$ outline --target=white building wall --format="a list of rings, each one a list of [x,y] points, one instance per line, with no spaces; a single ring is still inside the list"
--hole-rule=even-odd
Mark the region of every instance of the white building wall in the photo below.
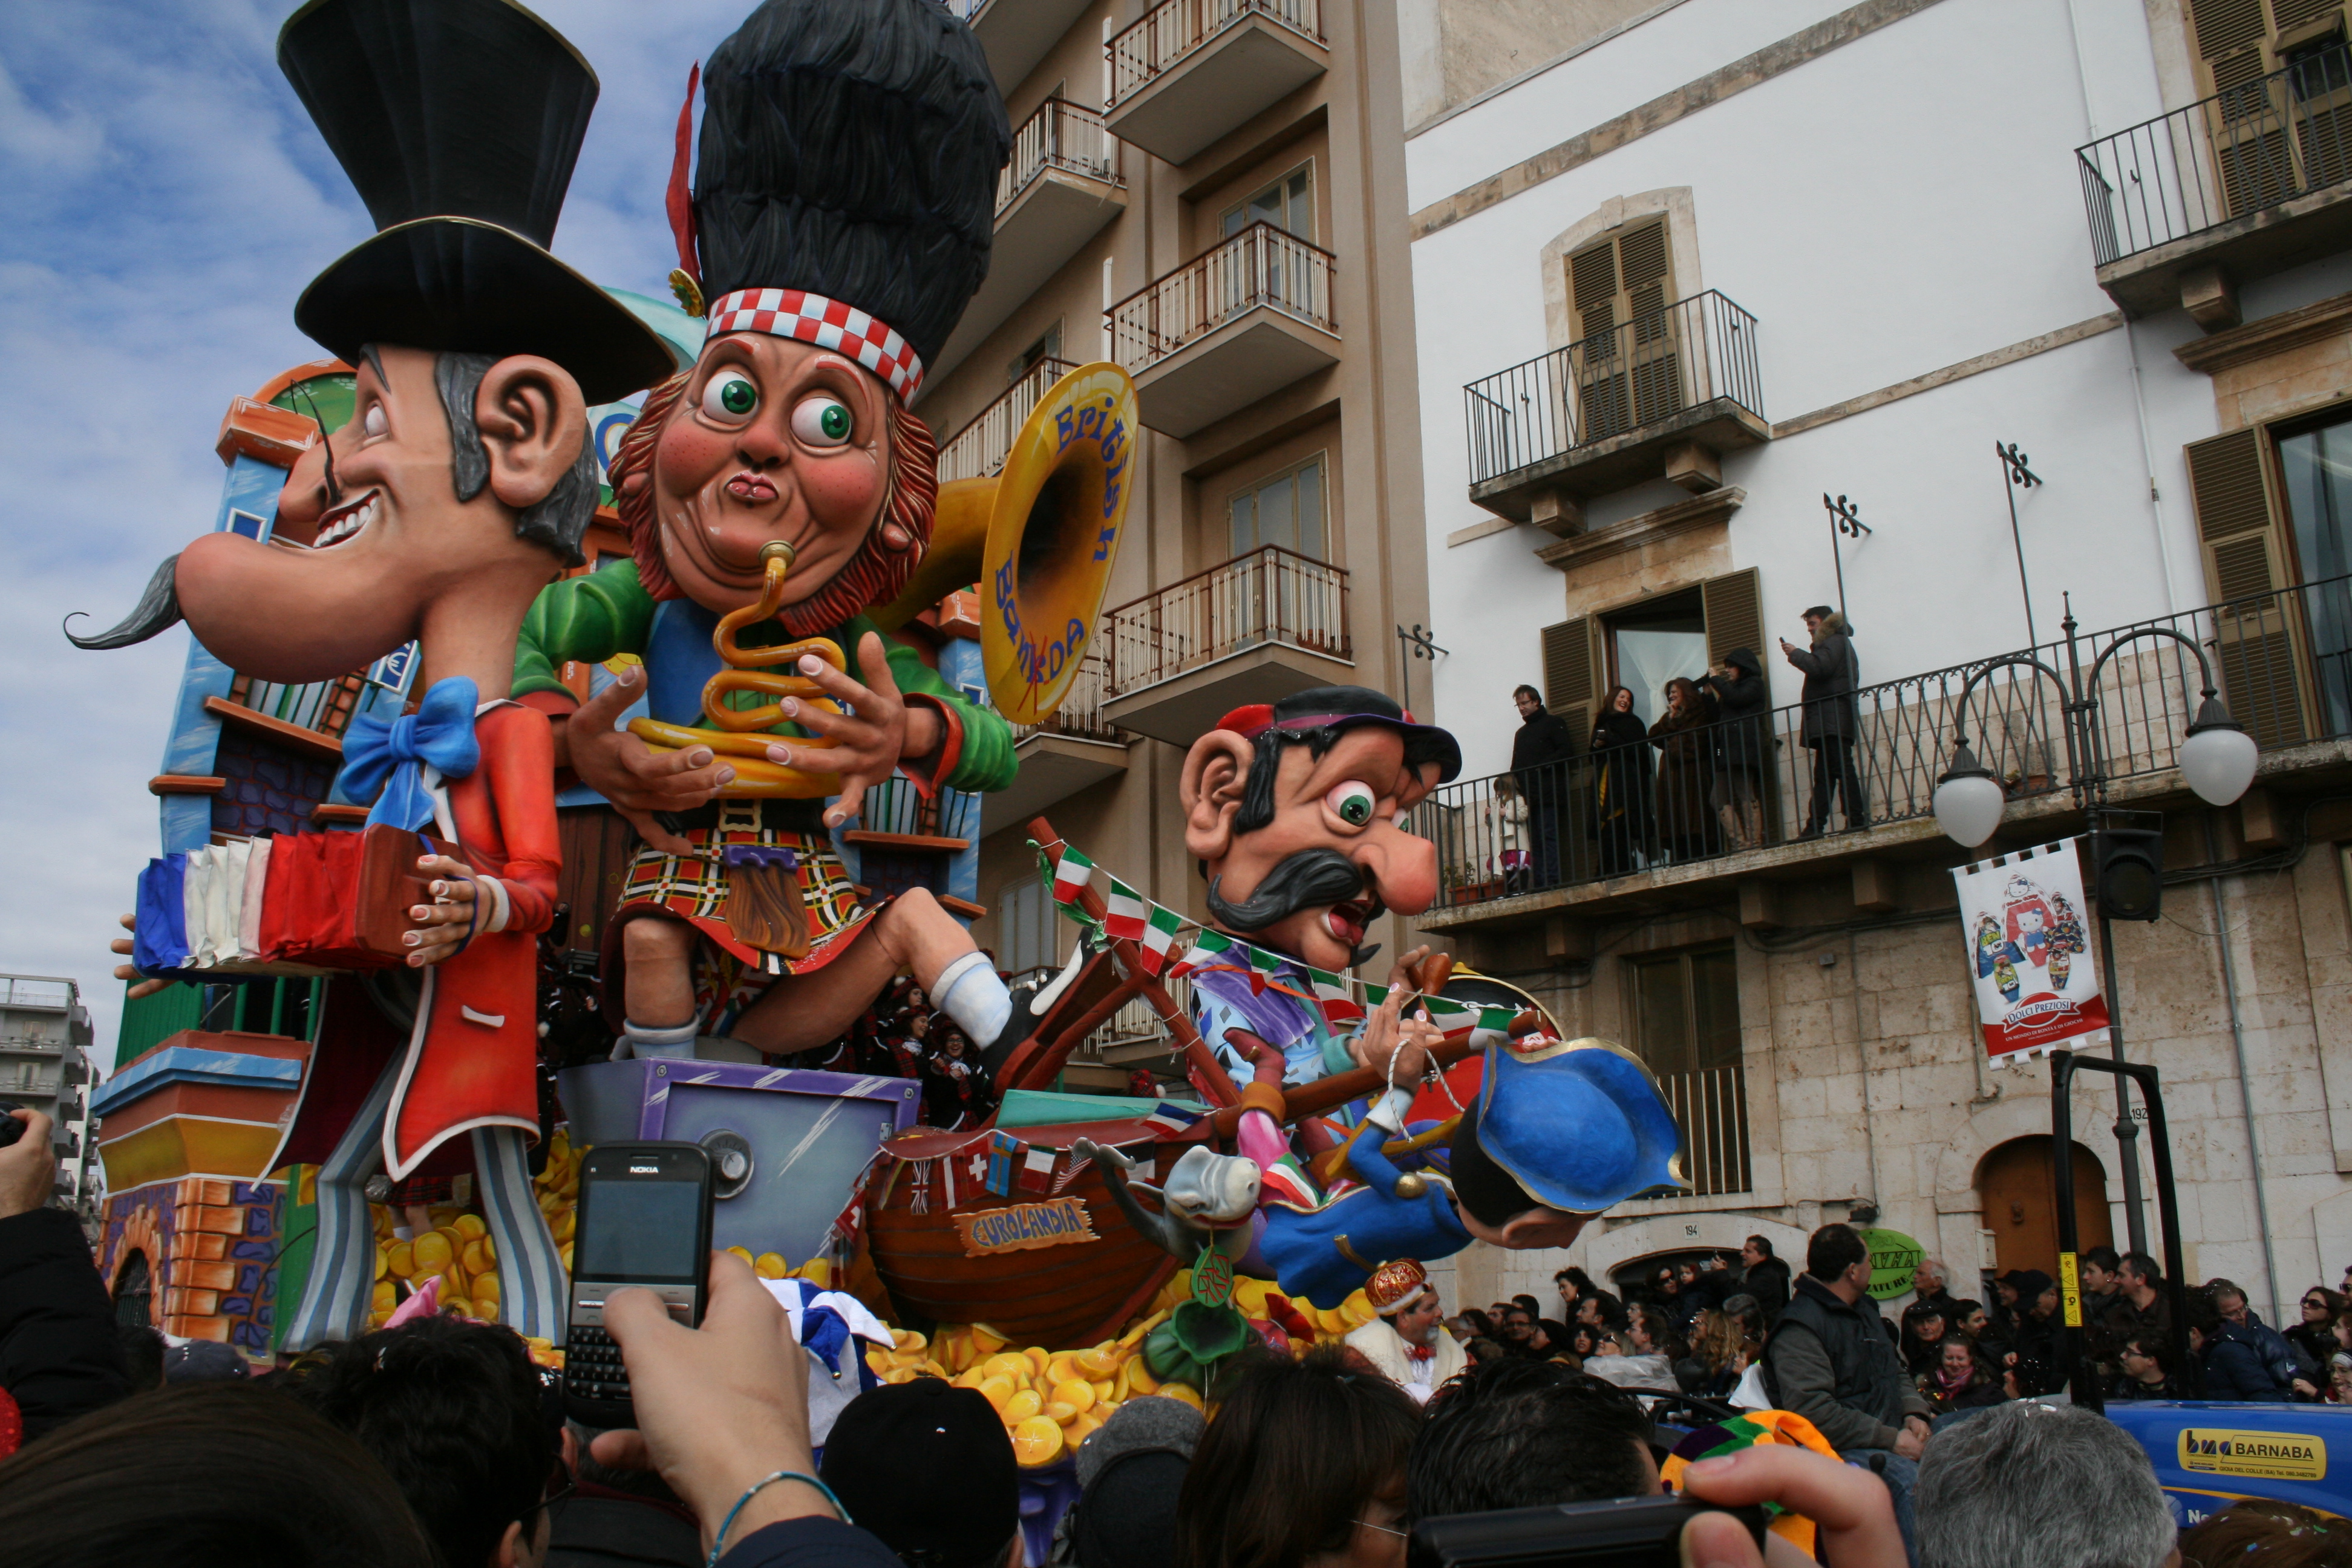
[[[1419,239],[1412,246],[1433,626],[1452,655],[1437,667],[1437,710],[1465,739],[1466,773],[1492,772],[1507,761],[1511,685],[1540,677],[1538,627],[1564,617],[1562,580],[1532,558],[1548,536],[1524,525],[1450,548],[1447,536],[1489,516],[1469,502],[1462,386],[1548,350],[1540,254],[1548,242],[1612,198],[1674,185],[1691,188],[1700,279],[1757,316],[1764,414],[1782,422],[2115,311],[2096,283],[2073,151],[2090,132],[2065,0],[1943,0]],[[2205,602],[2179,447],[2216,429],[2210,384],[2168,352],[2196,328],[2179,314],[2111,331],[1724,458],[1724,479],[1749,498],[1729,524],[1732,567],[1759,566],[1768,635],[1802,640],[1796,612],[1836,595],[1822,492],[1850,495],[1876,532],[1847,549],[1847,590],[1866,681],[1936,668],[2023,641],[2024,623],[1995,440],[2018,442],[2047,483],[2021,505],[2039,638],[2054,637],[2064,590],[2087,630]],[[1424,132],[1408,145],[1415,209],[1821,19],[1839,7],[1760,0],[1694,0]],[[2159,111],[2147,22],[2130,0],[2077,0],[2092,100],[2105,127]],[[1682,498],[1662,480],[1591,502],[1595,528]],[[1772,658],[1776,703],[1797,697],[1795,673]],[[2148,423],[2145,444],[2135,398],[2134,356]]]

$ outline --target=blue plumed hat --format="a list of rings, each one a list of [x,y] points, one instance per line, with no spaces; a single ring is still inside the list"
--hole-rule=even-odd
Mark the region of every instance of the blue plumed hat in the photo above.
[[[1537,1036],[1487,1048],[1480,1093],[1471,1114],[1473,1138],[1456,1140],[1452,1171],[1457,1194],[1482,1222],[1501,1223],[1504,1208],[1523,1209],[1519,1194],[1544,1206],[1572,1213],[1595,1214],[1633,1196],[1664,1187],[1686,1189],[1680,1131],[1648,1068],[1623,1047],[1595,1037],[1566,1041]]]

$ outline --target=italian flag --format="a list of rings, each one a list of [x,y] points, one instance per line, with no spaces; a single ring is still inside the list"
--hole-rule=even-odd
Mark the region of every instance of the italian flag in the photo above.
[[[1114,939],[1141,940],[1145,931],[1149,901],[1114,876],[1110,879],[1106,901],[1105,931]]]
[[[1139,961],[1147,974],[1157,977],[1168,963],[1181,920],[1177,914],[1156,904],[1151,905],[1141,940]]]
[[[1479,1029],[1501,1033],[1507,1032],[1510,1025],[1517,1016],[1517,1010],[1507,1006],[1480,1008],[1478,1026]]]
[[[1216,963],[1233,945],[1232,939],[1204,927],[1197,933],[1191,945],[1169,972],[1171,977],[1180,977],[1198,969]]]
[[[1336,1025],[1360,1020],[1365,1016],[1364,1009],[1355,999],[1351,986],[1339,975],[1311,967],[1306,969],[1311,989],[1327,1021]]]
[[[1095,864],[1074,847],[1066,847],[1055,868],[1053,891],[1056,901],[1065,904],[1075,903],[1092,878]]]
[[[1250,946],[1248,950],[1248,961],[1252,967],[1268,975],[1277,973],[1285,962],[1281,954]]]

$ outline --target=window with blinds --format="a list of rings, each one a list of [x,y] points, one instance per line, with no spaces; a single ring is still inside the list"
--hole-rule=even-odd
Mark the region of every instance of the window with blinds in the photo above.
[[[2314,733],[2300,616],[2294,598],[2273,592],[2294,582],[2292,549],[2286,538],[2267,431],[2252,426],[2189,445],[2184,448],[2210,593],[2215,602],[2216,650],[2226,703],[2263,749],[2302,742]]]
[[[1600,439],[1662,419],[1684,407],[1683,366],[1675,319],[1668,308],[1674,301],[1666,221],[1662,217],[1611,235],[1567,257],[1570,299],[1575,314],[1577,340],[1569,352],[1579,403],[1579,443]]]
[[[2216,175],[2230,215],[2248,213],[2352,177],[2352,56],[2347,56],[2345,0],[2195,0],[2189,13],[2189,42],[2194,55],[2200,96],[2211,100],[2205,112]]]
[[[1749,1191],[1751,1179],[1735,951],[1727,944],[1633,961],[1629,966],[1636,1050],[1655,1076],[1685,1134],[1685,1174],[1699,1194]]]

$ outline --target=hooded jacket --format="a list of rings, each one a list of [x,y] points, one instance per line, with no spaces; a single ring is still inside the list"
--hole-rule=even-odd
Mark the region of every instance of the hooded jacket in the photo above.
[[[2200,1353],[2203,1373],[2203,1397],[2209,1400],[2229,1400],[2256,1402],[2285,1402],[2289,1390],[2265,1365],[2264,1348],[2255,1335],[2240,1325],[2224,1320],[2206,1338]]]
[[[1763,776],[1769,746],[1770,692],[1757,655],[1747,647],[1737,647],[1725,654],[1724,663],[1738,672],[1730,679],[1710,672],[1695,682],[1714,695],[1719,723],[1716,731],[1715,764],[1719,773],[1735,772],[1755,780]]]
[[[1858,662],[1848,626],[1841,615],[1833,611],[1821,621],[1809,648],[1791,648],[1786,655],[1788,662],[1804,674],[1802,740],[1811,746],[1825,740],[1853,741],[1858,731],[1854,695],[1860,686]]]

